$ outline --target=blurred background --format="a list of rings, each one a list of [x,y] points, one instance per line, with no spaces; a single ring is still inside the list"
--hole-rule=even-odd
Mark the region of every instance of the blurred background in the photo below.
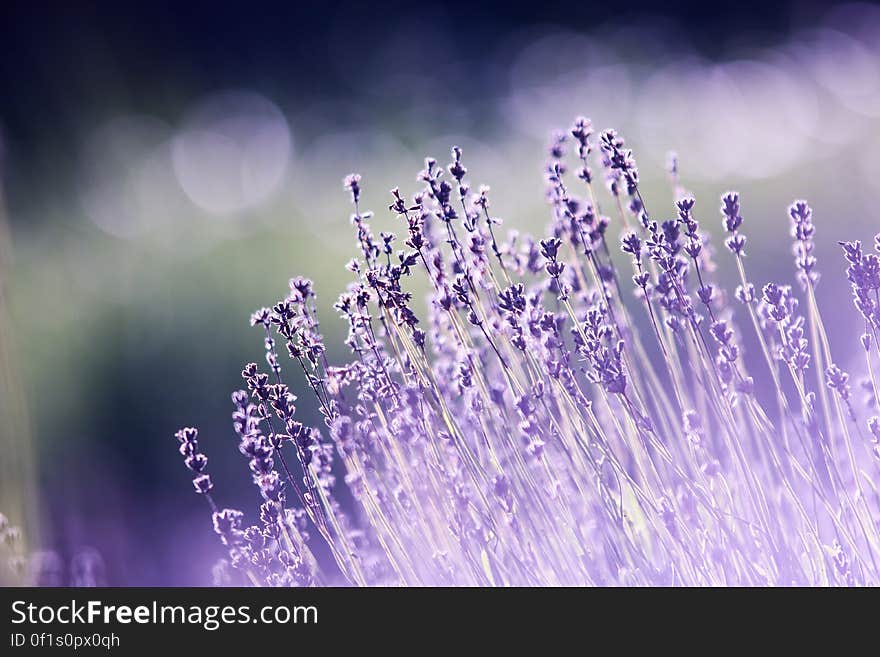
[[[462,145],[472,182],[492,185],[494,211],[511,227],[539,233],[548,218],[541,168],[547,135],[584,113],[600,129],[616,127],[634,149],[654,214],[674,213],[663,170],[667,151],[677,150],[684,183],[697,197],[697,217],[718,233],[718,196],[731,187],[741,191],[754,279],[791,279],[786,207],[794,198],[807,197],[815,209],[823,310],[843,318],[828,328],[843,335],[854,320],[837,239],[870,239],[880,228],[880,8],[870,4],[670,2],[659,4],[542,1],[536,8],[513,3],[315,2],[290,3],[150,3],[139,7],[84,2],[45,7],[5,2],[0,23],[0,468],[0,511],[25,530],[27,551],[52,550],[59,554],[58,581],[69,581],[70,562],[87,547],[103,559],[102,578],[111,585],[195,585],[211,583],[211,564],[220,555],[205,504],[193,493],[172,434],[181,425],[198,425],[220,504],[251,509],[258,501],[231,431],[229,393],[240,386],[241,364],[262,359],[262,340],[246,321],[251,311],[284,295],[288,278],[301,273],[316,280],[330,357],[338,356],[343,328],[330,307],[348,278],[343,266],[354,250],[342,177],[359,170],[376,231],[397,228],[385,210],[391,186],[412,193],[425,154],[446,160],[451,144]],[[732,281],[731,264],[721,257],[721,280]],[[315,417],[302,394],[301,413]]]

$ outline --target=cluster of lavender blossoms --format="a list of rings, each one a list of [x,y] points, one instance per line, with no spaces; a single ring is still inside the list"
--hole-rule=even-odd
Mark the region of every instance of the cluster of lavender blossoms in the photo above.
[[[569,131],[554,135],[544,167],[550,222],[544,239],[500,234],[487,187],[472,187],[461,149],[454,147],[448,167],[428,158],[413,196],[393,188],[384,224],[400,230],[373,233],[373,214],[361,208],[361,176],[346,177],[358,253],[346,266],[353,279],[334,307],[348,325],[348,362],[331,364],[319,327],[315,292],[309,279],[292,278],[286,297],[250,318],[264,340],[266,366],[250,363],[242,369],[243,388],[232,395],[234,433],[263,501],[252,523],[241,510],[216,508],[194,428],[176,434],[197,491],[209,500],[216,532],[229,554],[214,570],[217,582],[262,585],[880,585],[880,499],[876,486],[880,461],[880,419],[870,416],[878,401],[876,364],[880,358],[880,259],[857,242],[841,243],[860,321],[852,346],[864,353],[866,404],[856,397],[840,362],[850,345],[832,348],[815,298],[818,279],[812,210],[804,200],[789,207],[796,286],[749,280],[741,201],[734,191],[721,196],[722,254],[734,262],[740,279],[732,296],[716,281],[715,249],[698,221],[695,200],[681,185],[676,157],[670,158],[671,219],[660,220],[645,205],[634,155],[612,129],[595,136],[590,120],[578,117]],[[282,374],[283,367],[315,398],[321,420],[304,423]],[[423,276],[430,290],[427,308],[413,303],[413,276]]]

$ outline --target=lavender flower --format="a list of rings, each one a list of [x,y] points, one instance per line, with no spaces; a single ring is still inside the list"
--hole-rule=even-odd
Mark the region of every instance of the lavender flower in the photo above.
[[[210,476],[204,472],[207,465],[207,457],[199,451],[198,438],[198,430],[191,427],[185,427],[178,431],[175,435],[179,443],[179,450],[184,459],[184,463],[189,470],[194,473],[193,485],[197,493],[207,495],[213,487]]]
[[[805,284],[815,285],[818,279],[818,273],[816,269],[816,259],[813,254],[814,248],[813,240],[815,231],[812,220],[812,210],[806,201],[799,200],[794,202],[788,210],[791,221],[791,234],[795,241],[793,247],[795,262],[799,277]]]
[[[218,581],[262,585],[620,585],[860,585],[880,583],[880,506],[863,481],[880,467],[880,420],[876,417],[880,260],[857,242],[842,242],[859,325],[848,345],[865,357],[864,372],[836,365],[813,291],[818,278],[812,210],[801,200],[789,207],[796,273],[805,290],[804,314],[790,285],[772,282],[757,287],[746,271],[744,224],[739,193],[721,196],[722,230],[739,279],[728,285],[718,278],[710,235],[700,229],[696,199],[684,191],[677,157],[670,166],[675,219],[659,220],[648,214],[633,153],[613,129],[600,133],[594,153],[592,122],[580,116],[567,131],[553,134],[543,170],[551,215],[545,234],[495,236],[486,186],[477,186],[458,146],[446,167],[427,157],[416,195],[392,188],[388,211],[402,231],[372,233],[373,214],[361,209],[361,176],[346,177],[358,253],[345,267],[353,279],[333,307],[349,329],[342,346],[325,344],[318,318],[323,312],[310,279],[292,278],[285,297],[251,315],[261,334],[268,370],[249,362],[241,373],[248,389],[233,393],[232,430],[261,500],[249,526],[242,511],[214,506],[215,491],[194,428],[175,434],[195,488],[211,504],[214,530],[229,553],[214,570]],[[320,411],[304,416],[291,389],[294,374]],[[608,246],[617,242],[632,266],[630,287]],[[605,171],[607,194],[593,188],[594,165]],[[282,371],[276,339],[292,360]],[[609,199],[618,219],[601,214]],[[853,391],[867,392],[867,407]]]

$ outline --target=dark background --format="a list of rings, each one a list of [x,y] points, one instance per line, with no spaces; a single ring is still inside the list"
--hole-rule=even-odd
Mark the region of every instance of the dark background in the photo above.
[[[441,30],[446,38],[445,49],[430,48],[408,54],[433,72],[452,62],[469,62],[473,66],[448,71],[464,89],[480,71],[480,58],[488,48],[519,32],[546,26],[588,31],[607,22],[622,24],[632,20],[666,22],[677,26],[677,38],[707,57],[719,57],[744,40],[774,42],[837,3],[800,0],[789,2],[646,2],[642,0],[610,2],[543,0],[539,2],[424,2],[389,0],[375,3],[299,0],[292,2],[6,3],[0,28],[0,83],[7,154],[11,161],[6,168],[11,202],[15,204],[17,184],[58,165],[59,152],[69,151],[83,115],[93,118],[129,110],[148,110],[173,116],[186,100],[217,88],[242,85],[270,94],[295,84],[299,92],[316,96],[358,94],[357,72],[364,52],[416,22]],[[675,42],[661,46],[676,49]],[[108,87],[118,92],[108,97]]]

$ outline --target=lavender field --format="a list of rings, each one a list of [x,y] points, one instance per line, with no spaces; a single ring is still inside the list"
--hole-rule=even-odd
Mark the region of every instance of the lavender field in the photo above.
[[[485,44],[452,7],[435,19],[403,13],[404,29],[386,30],[351,63],[352,26],[334,18],[304,50],[327,47],[314,71],[277,45],[215,81],[194,61],[171,83],[126,76],[110,40],[90,51],[101,103],[77,103],[46,137],[30,128],[30,105],[0,112],[4,205],[0,219],[0,524],[2,585],[467,586],[872,586],[880,583],[880,214],[880,8],[865,3],[804,11],[794,4],[771,29],[639,11],[586,24],[558,18],[494,24]]]

